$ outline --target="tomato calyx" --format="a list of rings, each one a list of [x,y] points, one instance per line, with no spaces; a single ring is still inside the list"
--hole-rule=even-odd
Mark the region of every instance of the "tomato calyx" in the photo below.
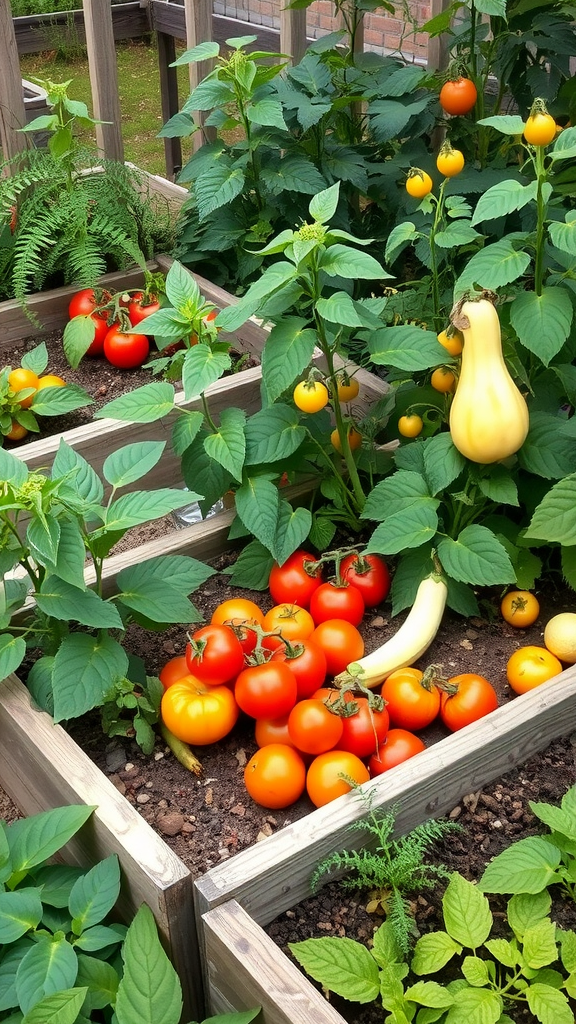
[[[443,675],[442,670],[443,666],[439,664],[430,664],[424,671],[419,684],[428,692],[432,692],[434,688],[446,693],[451,694],[456,693],[458,689],[457,685],[450,683],[447,678]]]
[[[375,712],[383,711],[387,703],[382,696],[367,688],[356,678],[352,685],[346,680],[341,681],[337,686],[333,686],[334,691],[338,690],[338,696],[333,698],[329,696],[323,702],[332,713],[344,718],[350,718],[359,712],[359,704],[354,698],[358,696],[367,700],[369,709]]]

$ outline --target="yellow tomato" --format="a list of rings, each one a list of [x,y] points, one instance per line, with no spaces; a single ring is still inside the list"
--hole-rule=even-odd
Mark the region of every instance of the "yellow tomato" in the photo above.
[[[11,390],[18,394],[21,390],[32,388],[37,389],[39,379],[37,374],[33,371],[22,366],[11,371],[8,376],[8,383]],[[28,408],[31,404],[34,396],[32,394],[18,401],[22,408]]]
[[[529,116],[524,127],[524,137],[529,144],[536,146],[544,146],[549,144],[555,138],[557,126],[553,117],[549,114],[543,111],[538,111]]]
[[[37,390],[41,390],[48,387],[61,387],[66,385],[65,379],[53,374],[41,376],[38,381]]]
[[[451,356],[458,356],[462,353],[463,347],[463,337],[461,333],[455,329],[450,333],[446,330],[440,332],[437,336],[439,342],[447,351]]]
[[[428,173],[418,168],[412,168],[408,174],[405,185],[407,193],[414,198],[423,198],[431,192],[433,185],[432,179]]]
[[[459,149],[454,149],[447,143],[440,151],[437,157],[436,164],[438,170],[443,176],[448,178],[456,176],[461,172],[464,167],[465,161],[463,153]]]
[[[348,430],[347,436],[351,451],[353,451],[359,448],[362,443],[362,435],[356,428],[352,427]],[[332,445],[338,452],[342,453],[342,448],[339,434],[336,428],[331,432],[330,439]]]
[[[534,595],[527,591],[514,590],[505,595],[501,602],[500,609],[503,617],[507,623],[519,628],[524,628],[534,623],[538,617],[540,609],[538,600]]]
[[[401,435],[408,438],[414,438],[420,435],[423,428],[423,419],[418,415],[413,413],[400,416],[398,423],[398,430]]]
[[[328,390],[322,382],[316,381],[301,381],[295,388],[293,394],[293,399],[296,405],[301,411],[309,413],[314,413],[319,411],[327,405],[329,398]]]
[[[343,374],[338,377],[337,390],[338,398],[340,402],[347,403],[354,400],[358,395],[360,387],[359,383],[355,378],[351,378]]]
[[[562,671],[562,663],[546,648],[530,645],[521,648],[512,654],[507,664],[506,674],[509,685],[518,694],[522,694],[540,685],[558,674]]]
[[[441,393],[448,393],[454,391],[456,380],[454,373],[446,367],[441,366],[435,369],[431,376],[431,384],[434,389]]]

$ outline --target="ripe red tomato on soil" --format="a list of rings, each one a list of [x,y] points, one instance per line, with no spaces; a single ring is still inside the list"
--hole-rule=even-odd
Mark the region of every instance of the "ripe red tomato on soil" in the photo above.
[[[452,731],[456,731],[486,715],[498,707],[498,697],[493,687],[485,677],[472,673],[464,673],[449,679],[448,682],[457,688],[455,693],[442,692],[440,713],[443,722]]]
[[[160,309],[160,302],[154,295],[145,300],[144,292],[137,292],[131,295],[128,305],[128,317],[133,327],[137,326],[149,316]]]
[[[383,683],[380,692],[387,704],[391,724],[411,731],[425,728],[436,718],[440,710],[441,699],[439,690],[433,685],[423,685],[424,672],[416,668],[406,667],[392,672]]]
[[[294,746],[290,738],[288,730],[288,721],[289,715],[288,714],[275,718],[257,719],[255,723],[255,739],[256,743],[259,748],[272,743],[279,743],[291,746]]]
[[[291,657],[284,643],[272,653],[271,661],[282,661],[286,663],[296,677],[297,685],[297,696],[298,700],[311,696],[315,690],[323,684],[327,674],[327,665],[325,653],[319,645],[309,638],[296,641],[294,646],[297,653],[295,657]]]
[[[388,732],[390,720],[386,706],[380,711],[372,710],[369,706],[369,700],[365,697],[355,697],[354,701],[358,706],[358,710],[355,714],[342,718],[342,737],[338,745],[340,749],[351,753],[362,759],[366,758],[376,753],[380,744],[384,741]]]
[[[343,725],[344,719],[331,711],[322,701],[315,699],[305,699],[298,702],[291,711],[288,718],[288,730],[290,738],[294,746],[303,753],[318,755],[338,746],[343,734]]]
[[[311,597],[322,581],[322,570],[319,566],[312,576],[305,569],[306,563],[310,564],[316,561],[315,556],[303,550],[296,550],[281,566],[275,563],[272,568],[269,579],[269,590],[275,604],[293,602],[303,608],[308,609]]]
[[[244,667],[244,652],[240,642],[231,628],[225,625],[209,624],[193,632],[186,647],[185,657],[189,672],[210,685],[220,685],[234,680]]]
[[[407,730],[399,728],[391,728],[384,741],[379,747],[377,753],[372,756],[367,764],[371,777],[381,774],[426,749],[424,742],[417,736]]]
[[[310,602],[310,612],[315,624],[317,625],[331,619],[343,619],[355,626],[359,625],[362,620],[365,609],[365,603],[361,592],[355,585],[347,583],[340,585],[334,582],[327,582],[320,585],[313,593]]]
[[[290,712],[297,700],[297,685],[295,676],[284,662],[269,662],[245,668],[237,677],[234,689],[235,698],[241,710],[253,718],[276,718]]]
[[[168,661],[159,672],[159,678],[163,685],[166,689],[174,683],[186,676],[190,674],[185,655],[181,655],[173,658]]]
[[[124,333],[120,330],[119,325],[115,325],[107,331],[103,344],[103,352],[106,359],[115,367],[123,369],[131,369],[142,365],[149,353],[149,341],[146,335],[137,333]]]
[[[340,566],[340,571],[343,579],[361,591],[366,607],[374,607],[381,603],[388,595],[391,584],[390,574],[385,561],[375,554],[350,554],[343,559]]]
[[[93,288],[86,288],[79,291],[73,295],[68,307],[68,314],[70,319],[79,316],[90,316],[95,328],[94,338],[86,354],[91,357],[101,355],[103,351],[104,341],[110,328],[106,317],[93,312],[94,310],[103,305],[111,299],[111,293],[105,290],[97,294]]]

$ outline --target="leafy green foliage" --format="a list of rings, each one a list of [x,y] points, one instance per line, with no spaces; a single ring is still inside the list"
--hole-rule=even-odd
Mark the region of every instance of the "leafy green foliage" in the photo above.
[[[103,723],[108,734],[131,734],[149,751],[153,743],[151,727],[157,719],[160,694],[158,682],[148,678],[137,658],[130,661],[120,642],[129,621],[159,630],[174,622],[192,622],[201,618],[187,596],[211,576],[214,570],[188,556],[159,556],[120,571],[117,578],[118,593],[109,599],[102,596],[102,569],[109,551],[130,527],[164,515],[201,495],[170,489],[132,491],[118,495],[118,490],[134,484],[158,463],[166,445],[161,442],[139,442],[121,448],[105,459],[102,480],[79,454],[62,440],[50,473],[30,472],[22,461],[8,452],[0,449],[0,471],[5,482],[0,517],[3,544],[0,568],[4,577],[4,600],[0,622],[0,678],[17,669],[28,648],[41,648],[42,655],[29,674],[28,685],[38,704],[53,714],[56,721],[75,717],[104,704]],[[96,582],[94,589],[84,581],[85,555],[91,556]]]

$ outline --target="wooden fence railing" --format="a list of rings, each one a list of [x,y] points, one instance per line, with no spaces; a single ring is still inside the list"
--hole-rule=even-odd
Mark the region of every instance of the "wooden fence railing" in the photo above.
[[[11,156],[25,148],[26,138],[16,131],[25,121],[20,83],[19,54],[37,51],[46,45],[46,24],[66,38],[66,32],[86,41],[90,71],[93,114],[99,120],[112,123],[97,126],[97,146],[105,158],[124,160],[114,40],[141,36],[151,31],[157,34],[160,78],[160,105],[164,122],[180,108],[176,70],[170,66],[176,56],[176,40],[181,40],[188,49],[202,41],[213,39],[221,43],[232,35],[256,34],[258,48],[289,54],[296,63],[307,47],[306,10],[289,10],[279,1],[279,30],[216,15],[212,11],[212,0],[184,0],[180,3],[169,0],[139,0],[111,5],[109,0],[84,0],[84,9],[59,15],[11,18],[9,7],[4,0],[0,4],[0,141],[6,156]],[[164,139],[166,176],[173,179],[182,162],[180,139]],[[445,49],[442,38],[430,40],[428,50],[428,67],[438,68],[445,64]],[[209,63],[190,67],[190,88],[209,71]],[[448,0],[431,0],[431,16],[437,15],[444,7]],[[363,46],[361,31],[356,40],[357,49]],[[201,143],[200,132],[194,137]]]

